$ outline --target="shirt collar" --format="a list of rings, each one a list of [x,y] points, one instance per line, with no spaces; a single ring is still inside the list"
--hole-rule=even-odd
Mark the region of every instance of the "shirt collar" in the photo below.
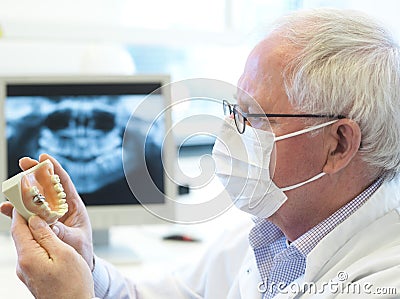
[[[296,248],[305,258],[317,244],[324,237],[338,225],[344,221],[367,201],[371,196],[383,183],[383,179],[379,178],[366,189],[356,197],[331,215],[291,243],[286,242],[287,247],[292,246],[296,247]],[[249,237],[249,241],[253,249],[270,244],[282,237],[284,235],[278,227],[266,219],[255,217],[253,219],[255,225],[250,232]]]
[[[291,245],[296,247],[303,255],[305,257],[310,253],[313,248],[317,245],[319,241],[329,233],[337,226],[344,221],[365,203],[371,196],[383,183],[383,179],[380,178],[373,183],[366,189],[356,197],[324,220],[308,231],[291,243]]]

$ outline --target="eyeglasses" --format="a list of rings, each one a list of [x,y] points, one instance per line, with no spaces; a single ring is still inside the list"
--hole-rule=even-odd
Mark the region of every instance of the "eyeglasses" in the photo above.
[[[250,122],[252,126],[258,128],[262,128],[269,124],[268,119],[270,117],[301,118],[333,118],[342,119],[347,117],[342,115],[338,115],[312,114],[267,114],[263,113],[259,114],[255,114],[247,113],[243,112],[237,104],[231,104],[227,101],[223,99],[223,109],[225,115],[231,115],[233,114],[236,127],[239,133],[242,134],[245,132],[246,122]],[[249,121],[250,117],[252,119]]]

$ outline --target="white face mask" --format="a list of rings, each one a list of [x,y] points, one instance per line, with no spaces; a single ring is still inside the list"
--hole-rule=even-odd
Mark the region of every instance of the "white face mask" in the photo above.
[[[212,154],[216,167],[216,174],[224,186],[229,195],[236,206],[243,211],[262,218],[267,218],[274,214],[283,204],[288,199],[284,192],[285,191],[291,190],[318,179],[326,174],[322,172],[303,182],[282,188],[277,187],[272,180],[270,172],[270,161],[275,142],[312,131],[332,124],[338,120],[335,120],[292,133],[277,137],[271,132],[258,129],[248,126],[243,134],[238,133],[233,119],[227,118],[215,143],[213,149]]]

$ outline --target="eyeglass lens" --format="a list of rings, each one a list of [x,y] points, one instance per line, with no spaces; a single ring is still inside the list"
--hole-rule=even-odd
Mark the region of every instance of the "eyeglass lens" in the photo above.
[[[243,133],[245,129],[245,119],[241,112],[237,110],[237,109],[234,105],[233,110],[234,118],[237,129],[238,129],[239,133]]]
[[[227,115],[228,116],[232,114],[232,111],[231,106],[225,99],[223,102],[223,107],[224,115]]]
[[[228,102],[225,100],[223,100],[223,107],[224,115],[225,115],[229,116],[233,114],[236,127],[239,132],[239,133],[243,133],[245,129],[245,119],[241,112],[237,110],[236,105],[232,105]]]

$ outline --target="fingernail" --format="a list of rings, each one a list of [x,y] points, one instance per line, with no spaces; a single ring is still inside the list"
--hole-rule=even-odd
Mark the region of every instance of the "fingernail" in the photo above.
[[[52,229],[54,233],[58,236],[59,232],[60,232],[59,228],[55,225],[53,225]]]
[[[37,216],[31,216],[29,219],[29,225],[33,230],[37,230],[42,228],[45,227],[46,223],[44,220]]]

